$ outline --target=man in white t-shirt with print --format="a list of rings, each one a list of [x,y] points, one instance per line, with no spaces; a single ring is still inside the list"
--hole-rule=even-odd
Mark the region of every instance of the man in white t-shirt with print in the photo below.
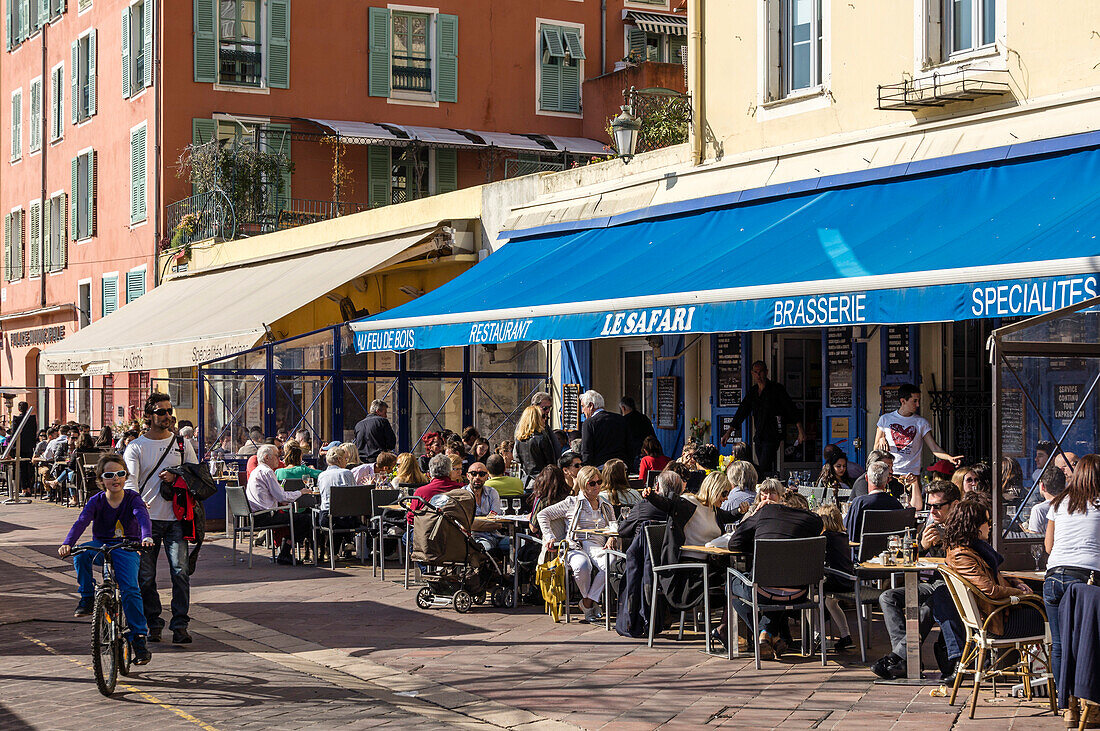
[[[910,506],[918,510],[923,509],[923,499],[919,485],[923,449],[925,445],[935,457],[946,460],[958,466],[963,455],[953,456],[945,452],[932,437],[930,423],[918,413],[920,406],[920,389],[909,383],[898,386],[899,408],[895,411],[885,414],[878,420],[874,447],[894,454],[893,472],[911,491]]]
[[[127,446],[124,457],[128,474],[125,488],[138,491],[149,509],[154,546],[142,549],[138,578],[149,628],[149,642],[159,642],[165,622],[160,616],[162,608],[157,588],[156,573],[157,562],[162,543],[168,561],[172,580],[171,620],[169,624],[174,644],[186,644],[192,641],[188,632],[189,586],[188,548],[182,522],[176,518],[171,502],[160,494],[161,479],[171,477],[166,470],[184,463],[197,463],[198,459],[190,443],[177,437],[171,430],[173,410],[169,395],[153,392],[146,401],[143,412],[148,429]]]

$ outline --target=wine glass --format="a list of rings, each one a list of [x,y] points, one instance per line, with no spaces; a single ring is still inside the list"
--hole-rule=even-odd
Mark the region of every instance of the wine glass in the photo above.
[[[512,498],[511,503],[512,511],[514,515],[520,515],[521,510],[522,506],[522,502],[520,498]]]
[[[1035,570],[1040,572],[1040,564],[1043,553],[1043,547],[1036,543],[1031,545],[1030,550],[1033,559],[1035,563]]]

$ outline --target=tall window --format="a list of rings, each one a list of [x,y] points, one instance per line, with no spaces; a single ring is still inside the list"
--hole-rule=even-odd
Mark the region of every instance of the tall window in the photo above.
[[[962,53],[995,43],[996,37],[996,0],[943,0],[944,5],[943,9],[945,44],[949,54]]]
[[[51,96],[50,105],[50,140],[55,141],[63,137],[64,127],[64,111],[63,107],[64,93],[64,67],[63,63],[55,67],[51,73],[50,92]]]
[[[429,157],[427,148],[405,147],[403,154],[395,157],[392,167],[391,199],[394,204],[429,196]]]
[[[122,10],[122,36],[121,40],[122,68],[122,95],[127,98],[138,93],[144,88],[152,83],[151,67],[147,67],[146,56],[152,52],[152,44],[153,0],[138,0]]]
[[[71,199],[72,217],[71,228],[73,240],[81,240],[95,235],[96,219],[96,153],[90,150],[72,159],[72,184]]]
[[[22,90],[20,89],[13,92],[11,96],[11,113],[10,117],[11,149],[11,161],[16,161],[21,159],[22,151]]]
[[[221,83],[252,86],[259,86],[262,78],[262,52],[259,20],[260,16],[260,0],[218,0],[219,16],[218,15],[220,48],[219,53],[220,79]]]
[[[785,89],[788,93],[813,87],[821,84],[821,55],[822,41],[821,18],[821,0],[787,0],[784,4],[783,26],[781,32],[784,39],[782,64],[784,73]]]
[[[539,99],[539,109],[546,111],[573,112],[580,112],[581,64],[585,57],[579,30],[575,28],[546,25],[542,25],[539,32],[540,54]]]
[[[94,28],[91,32],[82,36],[72,44],[71,51],[72,120],[75,125],[96,113],[97,99],[96,57],[97,35]]]
[[[430,16],[422,13],[392,12],[392,88],[397,90],[432,92],[432,81],[430,43]]]

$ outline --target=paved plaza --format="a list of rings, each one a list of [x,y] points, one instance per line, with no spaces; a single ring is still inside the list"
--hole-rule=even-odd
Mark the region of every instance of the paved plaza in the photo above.
[[[71,618],[76,597],[72,566],[56,556],[56,545],[76,515],[75,509],[39,503],[0,507],[0,728],[7,730],[107,727],[178,729],[405,727],[544,729],[854,728],[903,729],[996,728],[1054,729],[1063,727],[1040,700],[1030,702],[982,691],[975,721],[967,720],[962,696],[954,708],[924,688],[876,685],[856,650],[831,658],[824,669],[817,657],[786,656],[755,671],[751,658],[731,661],[705,656],[697,634],[679,642],[668,632],[653,647],[583,623],[555,624],[536,606],[507,611],[479,606],[463,616],[450,609],[418,610],[397,569],[380,581],[368,567],[327,568],[274,566],[260,550],[253,569],[230,560],[228,540],[218,537],[204,549],[192,587],[192,646],[152,645],[154,660],[121,682],[110,700],[97,693],[90,665],[88,620]],[[869,657],[886,652],[879,620]],[[167,570],[162,558],[161,585],[167,608]]]

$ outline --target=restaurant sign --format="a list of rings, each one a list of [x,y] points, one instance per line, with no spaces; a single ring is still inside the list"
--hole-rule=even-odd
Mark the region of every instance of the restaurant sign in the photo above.
[[[5,337],[9,348],[25,348],[58,342],[66,338],[66,324],[50,326],[7,333]]]
[[[958,321],[996,317],[1038,315],[1081,302],[1100,294],[1100,277],[1096,274],[845,292],[703,303],[706,292],[683,293],[683,302],[665,307],[638,308],[559,315],[551,314],[512,319],[474,320],[453,323],[421,324],[387,329],[385,316],[352,323],[357,352],[435,348],[490,343],[545,340],[583,340],[625,336],[763,331],[792,328],[903,324]]]

